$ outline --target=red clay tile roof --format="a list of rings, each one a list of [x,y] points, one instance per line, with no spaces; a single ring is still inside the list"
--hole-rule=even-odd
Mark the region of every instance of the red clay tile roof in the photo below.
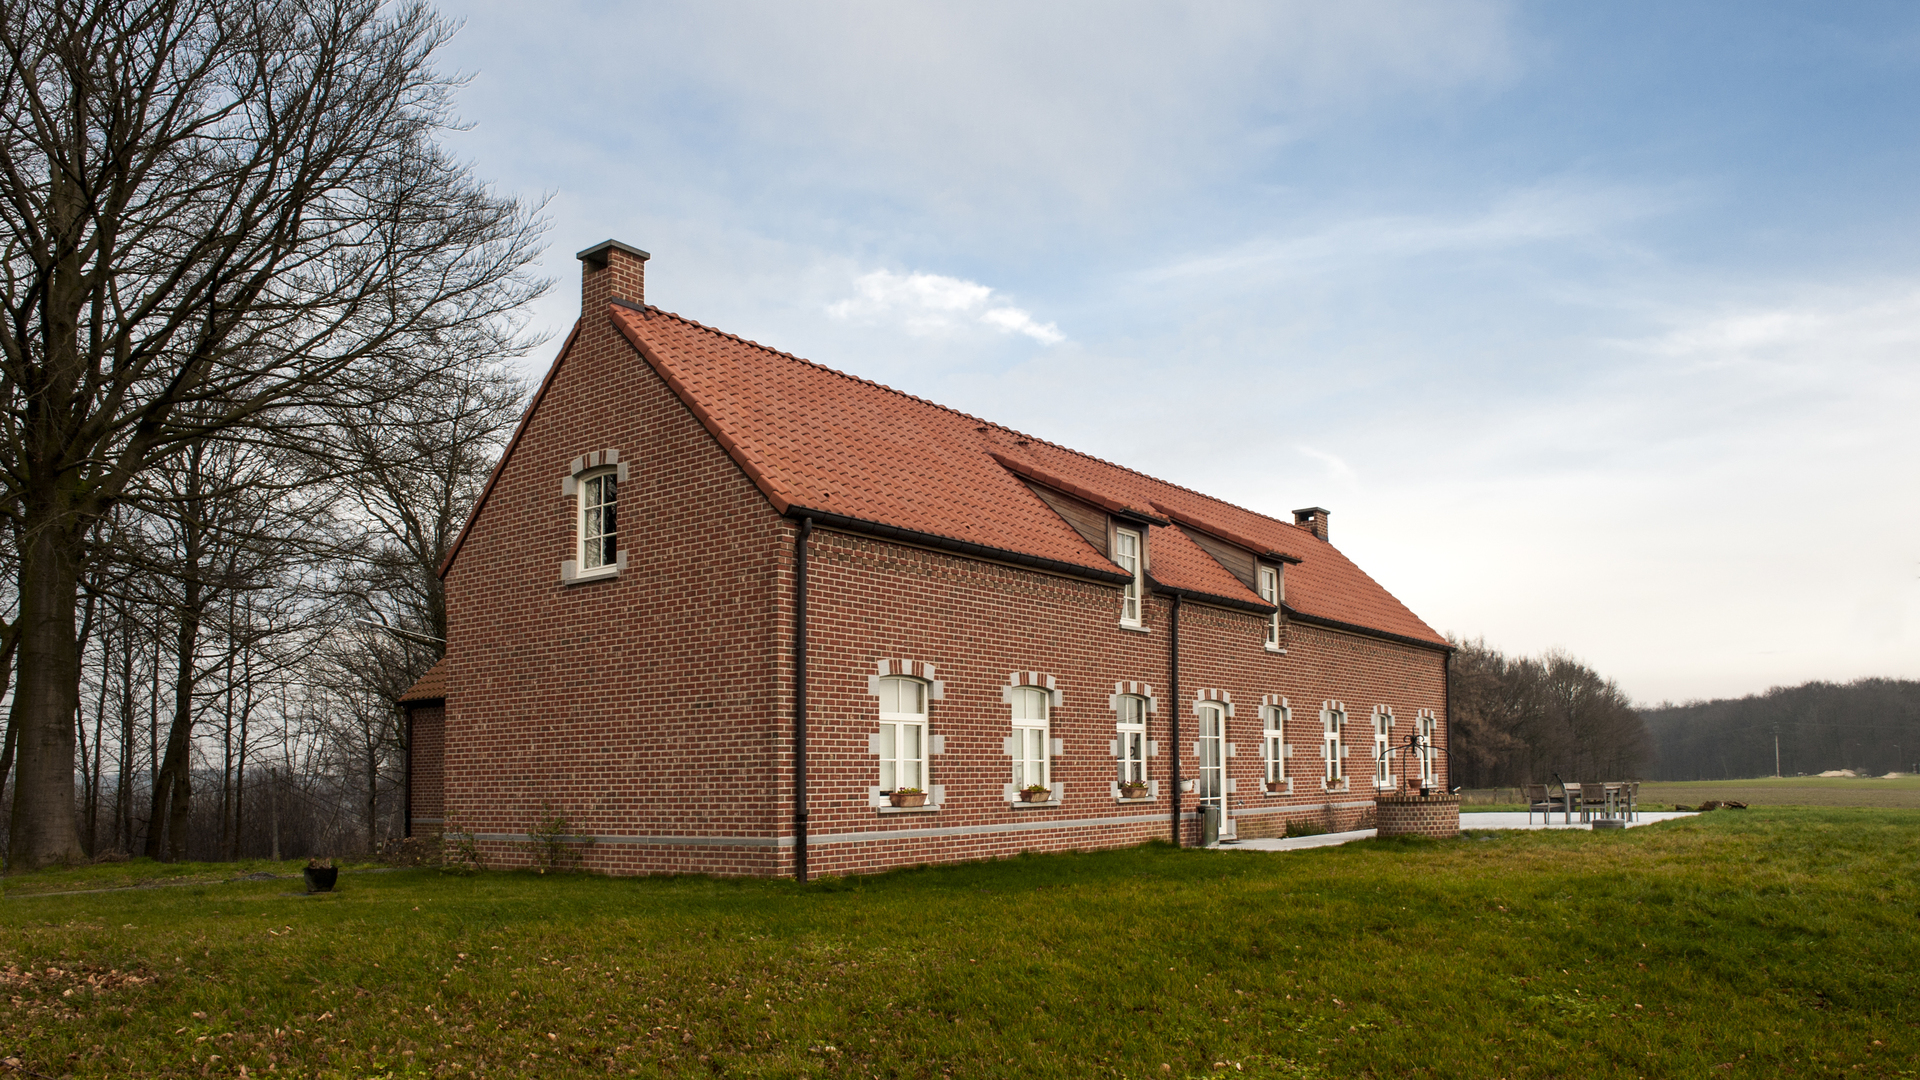
[[[607,310],[614,324],[721,443],[781,513],[797,508],[815,510],[1111,574],[1117,568],[1025,486],[1016,471],[1107,507],[1153,508],[1234,543],[1301,559],[1286,570],[1286,608],[1301,615],[1441,646],[1445,640],[1336,549],[1304,529],[660,311],[613,304]],[[1160,585],[1241,605],[1271,608],[1176,528],[1154,528],[1148,546],[1151,577]]]
[[[414,703],[430,701],[443,700],[448,696],[448,661],[444,656],[430,668],[428,672],[411,687],[400,696],[401,703]]]

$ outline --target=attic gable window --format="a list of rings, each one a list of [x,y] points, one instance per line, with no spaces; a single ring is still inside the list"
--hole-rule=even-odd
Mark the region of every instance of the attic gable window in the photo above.
[[[1131,581],[1122,588],[1120,622],[1123,626],[1138,627],[1142,625],[1141,599],[1143,592],[1143,537],[1139,530],[1116,527],[1113,561],[1131,575]]]
[[[573,558],[563,561],[561,569],[562,584],[570,584],[617,576],[625,567],[628,552],[622,542],[619,507],[620,488],[626,480],[628,469],[616,450],[605,450],[574,459],[568,474],[563,480],[563,496],[571,501],[574,519]]]
[[[612,469],[603,469],[582,478],[580,502],[581,571],[588,572],[617,566],[618,519],[617,514],[617,476]]]

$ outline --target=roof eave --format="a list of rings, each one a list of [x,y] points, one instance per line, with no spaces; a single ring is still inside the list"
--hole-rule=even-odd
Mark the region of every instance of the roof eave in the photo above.
[[[811,518],[817,526],[937,549],[969,557],[1010,564],[1057,574],[1093,580],[1104,584],[1125,585],[1133,580],[1129,575],[959,539],[837,513],[790,504],[784,511],[785,516],[796,519]]]
[[[1289,620],[1358,634],[1379,639],[1442,652],[1450,654],[1458,650],[1446,642],[1424,639],[1306,613],[1283,604],[1283,608]]]

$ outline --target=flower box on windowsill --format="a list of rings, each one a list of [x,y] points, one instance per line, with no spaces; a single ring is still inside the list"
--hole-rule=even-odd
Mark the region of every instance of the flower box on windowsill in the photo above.
[[[888,794],[890,805],[895,808],[916,808],[925,806],[929,795],[923,790],[907,789],[893,791]]]
[[[1343,793],[1348,791],[1348,778],[1342,778],[1335,781],[1329,781],[1323,780],[1323,790],[1330,792]]]
[[[1268,796],[1284,796],[1292,793],[1292,780],[1266,781],[1263,786],[1264,794]]]
[[[1118,792],[1118,798],[1123,801],[1144,801],[1150,797],[1148,784],[1143,783],[1131,785],[1119,785]]]

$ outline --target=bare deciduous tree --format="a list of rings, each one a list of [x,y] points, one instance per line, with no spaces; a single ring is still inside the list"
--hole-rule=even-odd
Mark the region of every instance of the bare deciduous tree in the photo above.
[[[135,479],[217,432],[318,421],[321,407],[394,399],[442,367],[515,352],[519,306],[543,286],[525,276],[540,226],[518,202],[493,195],[434,141],[450,122],[453,81],[430,62],[452,28],[426,6],[361,0],[140,0],[112,5],[59,0],[0,0],[0,321],[0,511],[9,517],[19,559],[17,677],[10,727],[17,735],[17,777],[9,843],[13,865],[28,868],[81,855],[74,803],[75,726],[81,664],[75,617],[90,528],[128,495]]]

